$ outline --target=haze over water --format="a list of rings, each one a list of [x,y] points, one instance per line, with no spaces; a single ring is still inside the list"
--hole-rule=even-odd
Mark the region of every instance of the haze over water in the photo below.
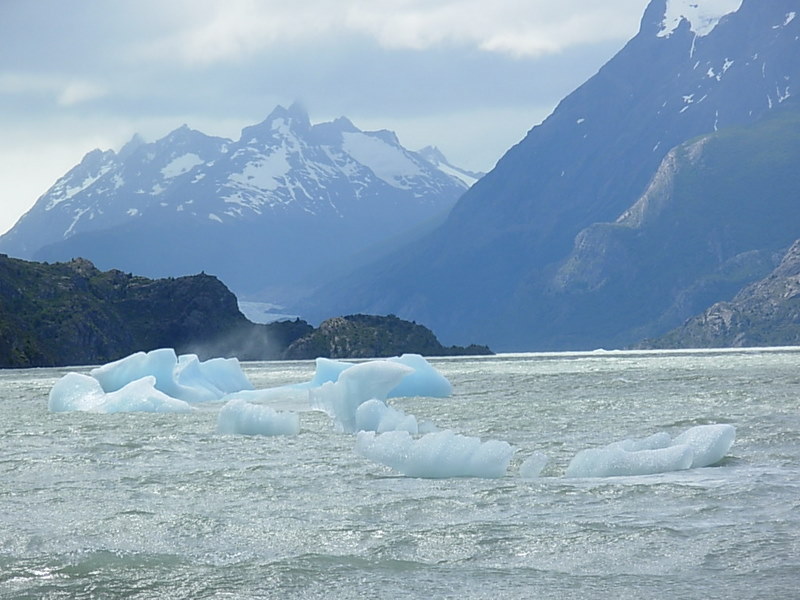
[[[796,348],[722,352],[538,354],[430,360],[453,383],[454,395],[446,399],[406,398],[390,402],[407,412],[462,434],[505,440],[518,449],[507,476],[500,479],[412,479],[355,455],[353,436],[335,432],[325,413],[301,412],[301,435],[290,437],[221,436],[214,433],[218,405],[204,405],[192,414],[126,414],[48,413],[46,395],[65,369],[0,371],[0,598],[614,598],[796,598],[800,579],[797,557],[800,551],[800,352]],[[595,479],[564,479],[568,461],[581,449],[665,431],[672,435],[705,423],[731,423],[737,427],[737,440],[720,466],[651,476]],[[310,380],[314,362],[245,363],[245,370],[257,389]],[[551,458],[540,479],[522,479],[516,468],[536,450]],[[303,410],[303,406],[282,405],[281,410]]]

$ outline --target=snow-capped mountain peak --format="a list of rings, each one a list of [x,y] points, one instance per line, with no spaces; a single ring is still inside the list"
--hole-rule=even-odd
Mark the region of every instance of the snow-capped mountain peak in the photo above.
[[[182,245],[189,235],[228,241],[220,248],[209,242],[195,252],[212,254],[216,263],[235,241],[240,255],[259,256],[268,245],[291,239],[303,250],[285,262],[299,270],[301,261],[322,262],[399,234],[448,211],[471,183],[445,162],[430,162],[422,155],[405,149],[392,131],[362,131],[345,117],[313,126],[303,105],[296,103],[287,108],[277,106],[262,123],[243,128],[239,141],[208,136],[185,125],[150,143],[136,136],[118,152],[94,150],[52,186],[8,234],[0,238],[0,250],[22,258],[60,259],[80,254],[105,267],[117,267],[151,276],[182,274],[183,268],[137,264],[136,247],[146,242],[153,248],[171,244],[169,239],[153,241],[153,230],[183,231]],[[109,262],[109,247],[135,231],[140,239],[129,240],[130,251],[117,250],[117,262]],[[190,273],[202,270],[204,264],[200,256],[180,258]],[[271,272],[265,268],[251,283],[262,285]],[[234,273],[234,265],[226,265],[219,274]],[[329,246],[338,233],[335,249]],[[119,229],[126,233],[112,236]],[[244,228],[248,234],[235,233]]]
[[[447,159],[440,149],[435,146],[428,146],[416,152],[429,162],[435,165],[442,171],[463,181],[465,185],[470,187],[476,183],[486,173],[472,171],[461,168],[454,165]]]
[[[691,31],[700,37],[704,36],[710,33],[724,16],[739,10],[743,0],[667,0],[666,9],[660,30],[656,36],[661,37],[668,37],[676,30],[683,20],[688,21]]]

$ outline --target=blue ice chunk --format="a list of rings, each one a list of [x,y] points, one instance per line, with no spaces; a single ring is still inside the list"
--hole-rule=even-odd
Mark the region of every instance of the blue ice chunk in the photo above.
[[[566,473],[566,477],[598,477],[644,475],[709,466],[716,464],[725,456],[735,440],[735,427],[728,424],[716,424],[693,427],[672,439],[665,431],[640,440],[624,440],[599,448],[583,450],[577,453],[568,466]]]
[[[308,390],[311,407],[325,411],[333,420],[337,429],[344,432],[352,433],[356,432],[356,410],[363,403],[372,399],[385,401],[389,392],[399,383],[402,378],[413,371],[410,367],[390,361],[376,360],[354,365],[342,372],[336,382],[328,382],[319,387]]]
[[[414,415],[407,414],[401,410],[390,406],[379,400],[371,399],[361,404],[356,410],[356,431],[373,431],[379,433],[390,431],[406,431],[412,434],[434,431],[435,427],[429,423],[419,423]]]
[[[482,441],[478,438],[457,434],[449,430],[429,433],[415,440],[407,431],[392,431],[380,434],[364,431],[357,433],[356,452],[367,459],[383,464],[409,477],[432,478],[470,477],[489,478],[504,477],[515,449],[506,442],[495,440]]]
[[[691,467],[695,468],[711,466],[721,461],[734,443],[735,437],[735,426],[728,424],[712,424],[693,427],[676,437],[674,441],[675,444],[685,444],[691,447],[694,455]]]
[[[225,404],[218,414],[217,427],[217,433],[228,434],[257,435],[267,436],[288,435],[297,435],[300,430],[298,414],[290,412],[278,412],[268,406],[252,404],[242,399],[232,399]]]
[[[430,397],[446,397],[452,395],[452,384],[420,354],[404,354],[398,357],[392,357],[380,360],[396,363],[407,366],[413,369],[394,388],[387,393],[386,398],[419,396]],[[315,374],[311,381],[298,386],[306,389],[318,387],[330,382],[336,382],[343,372],[361,363],[346,362],[321,357],[316,359]]]
[[[50,411],[55,412],[78,411],[100,413],[135,412],[188,412],[193,409],[187,402],[171,397],[155,388],[155,376],[146,376],[131,382],[114,392],[106,393],[97,380],[90,376],[77,373],[68,373],[57,382],[50,391],[48,405]]]

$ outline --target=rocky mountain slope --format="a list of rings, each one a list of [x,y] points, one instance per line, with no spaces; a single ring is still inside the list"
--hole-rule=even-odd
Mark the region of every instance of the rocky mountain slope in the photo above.
[[[788,250],[777,268],[766,277],[744,288],[730,302],[718,302],[700,314],[690,319],[681,326],[657,339],[645,341],[640,347],[651,348],[757,347],[770,346],[800,346],[800,239]]]
[[[639,33],[591,79],[563,100],[551,115],[506,154],[495,167],[461,198],[444,224],[422,240],[322,291],[307,306],[309,316],[350,312],[391,313],[430,324],[448,343],[480,338],[499,350],[580,349],[627,346],[644,337],[667,331],[698,311],[698,304],[729,298],[740,286],[764,275],[770,265],[751,263],[725,285],[712,283],[717,273],[733,266],[747,251],[762,252],[791,242],[770,240],[763,227],[734,243],[725,231],[742,231],[754,209],[740,210],[746,199],[732,199],[723,178],[703,187],[705,201],[676,228],[667,221],[677,215],[650,210],[649,240],[643,246],[611,232],[615,227],[633,239],[639,233],[631,225],[636,204],[656,186],[678,155],[669,152],[691,139],[755,123],[791,101],[800,77],[800,23],[797,0],[727,2],[652,0],[644,15]],[[771,191],[770,164],[757,159],[766,193],[757,192],[762,211],[800,235],[800,225],[785,198]],[[743,152],[737,157],[733,138],[717,138],[732,145],[726,159],[731,174],[743,171],[752,157]],[[684,272],[686,243],[710,249],[700,267]],[[707,224],[717,215],[717,226],[707,231],[694,226],[694,217]],[[619,249],[612,257],[596,253]],[[606,234],[608,245],[598,242]],[[658,297],[657,308],[648,304]]]
[[[474,180],[473,174],[458,170],[438,155],[434,164],[420,154],[404,149],[391,131],[362,132],[346,119],[312,125],[304,108],[296,103],[287,109],[278,106],[262,123],[244,128],[238,141],[212,137],[184,126],[151,144],[136,137],[118,152],[94,150],[52,186],[6,235],[0,237],[0,250],[18,258],[55,261],[81,256],[92,260],[101,268],[115,268],[152,277],[175,276],[203,271],[217,275],[239,294],[261,295],[273,302],[281,290],[322,277],[326,270],[374,244],[403,233],[447,212]]]
[[[272,358],[278,356],[287,345],[313,329],[305,323],[286,323],[269,326],[252,324],[239,312],[235,297],[217,278],[204,274],[171,279],[152,280],[115,270],[102,272],[87,260],[79,259],[53,265],[18,260],[0,254],[0,367],[48,366],[104,363],[141,350],[168,347],[205,356],[237,355],[243,358]]]
[[[414,353],[428,356],[483,355],[493,354],[487,346],[473,345],[466,347],[444,347],[429,329],[416,323],[402,320],[393,315],[385,316],[363,315],[350,315],[343,317],[334,317],[323,322],[318,328],[292,343],[282,355],[287,359],[297,359],[313,357],[340,358],[362,358],[398,356],[404,353]]]
[[[491,353],[487,347],[444,348],[428,328],[393,317],[361,316],[343,317],[324,324],[317,330],[301,319],[257,325],[247,320],[238,309],[236,296],[215,277],[206,274],[154,280],[128,274],[117,270],[101,271],[84,258],[65,263],[47,264],[25,261],[0,255],[0,367],[56,366],[105,363],[134,353],[164,347],[175,348],[178,353],[196,353],[203,359],[218,356],[235,356],[242,360],[311,359],[321,356],[342,358],[388,356],[410,353],[437,355]]]

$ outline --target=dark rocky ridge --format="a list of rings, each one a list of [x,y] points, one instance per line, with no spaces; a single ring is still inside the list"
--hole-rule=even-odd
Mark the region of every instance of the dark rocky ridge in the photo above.
[[[337,330],[337,348],[335,352],[317,349],[326,332],[337,329],[326,323],[319,334],[309,323],[298,319],[267,324],[253,324],[240,312],[236,297],[218,278],[206,274],[154,280],[125,273],[119,270],[101,271],[85,258],[54,264],[29,262],[0,255],[0,367],[26,367],[101,364],[141,351],[171,346],[179,353],[195,353],[202,359],[217,356],[235,356],[242,360],[309,359],[322,355],[341,358],[391,355],[409,352],[424,354],[489,353],[486,347],[472,347],[468,349],[443,348],[427,328],[391,317],[345,317],[343,321],[363,324],[347,331]],[[364,336],[366,322],[371,333]]]
[[[465,347],[456,346],[446,347],[442,345],[431,331],[422,325],[400,319],[393,315],[385,316],[361,315],[334,317],[323,322],[317,329],[291,344],[284,354],[285,358],[295,358],[299,359],[319,356],[329,358],[363,358],[395,356],[408,352],[426,355],[444,356],[457,355],[481,355],[492,354],[487,346],[472,345]]]

